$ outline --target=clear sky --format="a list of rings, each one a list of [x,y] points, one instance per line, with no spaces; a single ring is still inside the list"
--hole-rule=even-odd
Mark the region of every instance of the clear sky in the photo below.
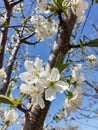
[[[98,32],[97,32],[92,28],[94,27],[90,27],[93,22],[95,23],[98,28],[98,5],[94,5],[91,10],[87,21],[85,25],[85,27],[82,34],[85,34],[92,39],[93,38],[98,37]],[[47,61],[51,48],[50,50],[48,46],[51,44],[53,44],[53,39],[49,39],[51,40],[48,40],[44,43],[40,43],[40,44],[35,46],[31,46],[29,47],[31,55],[33,56],[31,57],[36,56],[40,56],[40,58],[41,58],[45,61]],[[79,130],[98,130],[98,120],[97,118],[95,119],[76,119],[76,122],[75,120],[73,121],[69,121],[69,125],[70,124],[74,126],[76,124],[78,126],[80,126]],[[57,99],[52,102],[52,106],[49,112],[53,115],[54,114],[56,113],[57,109],[62,107],[62,103],[60,103],[64,100],[64,96],[60,94],[57,94]],[[98,77],[95,71],[94,70],[92,75],[91,73],[88,75],[88,79],[90,74],[91,75],[93,76],[92,77],[97,79]],[[64,124],[64,122],[61,122],[58,125],[65,127],[63,126],[67,124]],[[13,130],[13,125],[10,129],[9,127],[9,130]],[[48,117],[46,122],[49,122],[50,117],[49,119]],[[16,125],[15,125],[14,130],[18,129],[16,127],[15,129]],[[79,34],[77,38],[80,36]],[[98,104],[96,107],[98,108]],[[14,94],[17,95],[17,93]],[[83,27],[82,25],[81,28]],[[91,35],[92,33],[92,37]],[[47,41],[47,45],[46,43]],[[19,130],[19,127],[18,128]]]

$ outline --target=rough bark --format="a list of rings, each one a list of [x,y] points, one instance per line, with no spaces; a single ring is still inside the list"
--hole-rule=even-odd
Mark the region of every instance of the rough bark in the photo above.
[[[76,16],[71,12],[70,18],[65,20],[65,22],[62,18],[61,13],[59,13],[59,17],[60,23],[58,29],[57,37],[56,38],[56,42],[54,44],[51,54],[50,54],[48,62],[46,66],[46,71],[48,72],[54,67],[56,60],[57,57],[59,53],[61,53],[65,56],[70,48],[70,40],[71,34],[75,24],[76,20]],[[42,130],[43,128],[44,121],[51,104],[49,101],[45,101],[45,108],[43,109],[41,109],[39,105],[36,105],[34,106],[29,110],[25,113],[25,117],[22,130]]]

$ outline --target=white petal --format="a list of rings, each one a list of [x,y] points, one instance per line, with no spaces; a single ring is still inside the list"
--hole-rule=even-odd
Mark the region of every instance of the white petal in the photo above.
[[[33,85],[21,84],[20,89],[21,92],[25,94],[30,95],[32,94],[32,90],[34,86]]]
[[[51,73],[49,79],[53,81],[58,81],[60,79],[60,75],[58,69],[54,68],[51,70]]]
[[[59,80],[61,81],[56,82],[56,88],[55,86],[56,92],[61,92],[61,93],[68,89],[68,85],[69,86],[66,82]]]
[[[42,71],[43,69],[42,65],[43,67],[43,61],[37,57],[35,60],[34,66],[35,66],[37,70]]]
[[[36,84],[37,87],[40,88],[38,87],[45,88],[49,87],[49,85],[47,81],[46,77],[41,77]]]
[[[51,101],[55,99],[56,98],[56,94],[55,89],[54,89],[48,88],[50,89],[46,89],[45,92],[45,99]]]
[[[26,60],[24,64],[25,67],[28,72],[33,73],[31,72],[35,70],[34,63],[33,61]]]
[[[44,101],[41,95],[39,95],[38,98],[38,102],[41,108],[43,109],[45,106]]]
[[[36,83],[38,79],[39,78],[32,75],[33,74],[26,72],[24,72],[19,75],[19,76],[21,80],[27,82],[25,83],[31,84]]]
[[[32,103],[35,104],[39,103],[38,102],[38,95],[34,94],[30,96],[32,97]]]
[[[9,112],[5,111],[4,116],[5,116],[5,120],[9,120],[10,121],[9,124],[11,124],[15,122],[16,122],[17,118],[19,117],[18,113],[14,110],[11,110],[7,111]]]

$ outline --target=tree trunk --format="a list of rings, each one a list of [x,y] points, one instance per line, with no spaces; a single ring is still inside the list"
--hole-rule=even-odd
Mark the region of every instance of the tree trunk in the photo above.
[[[59,13],[59,17],[60,23],[58,29],[57,37],[56,38],[56,42],[54,44],[51,54],[50,54],[48,62],[46,66],[46,71],[48,72],[54,67],[58,54],[62,53],[64,57],[67,53],[69,49],[70,51],[70,40],[71,34],[75,24],[76,20],[76,17],[71,11],[70,18],[65,20],[65,22],[62,18],[61,13]],[[22,130],[42,130],[43,128],[45,118],[50,107],[50,103],[51,104],[49,101],[45,101],[45,108],[43,109],[41,109],[39,105],[36,105],[34,106],[29,110],[25,113],[25,116]]]

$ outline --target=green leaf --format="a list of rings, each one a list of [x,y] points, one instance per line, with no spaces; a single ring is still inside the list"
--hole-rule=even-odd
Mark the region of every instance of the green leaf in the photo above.
[[[95,39],[89,42],[84,44],[83,46],[96,47],[98,47],[98,38],[96,39]]]
[[[29,20],[28,17],[24,18],[22,21],[22,25],[25,25],[28,21]]]
[[[58,68],[59,71],[59,67],[60,68],[63,63],[64,59],[64,57],[62,53],[58,54],[55,65],[54,66],[54,67]]]
[[[9,85],[6,93],[6,96],[11,99],[13,99],[13,97],[11,91],[11,87]]]
[[[55,65],[53,66],[58,69],[60,73],[71,64],[69,63],[63,63],[64,61],[64,56],[62,53],[58,54]]]
[[[58,0],[53,0],[54,3],[57,3]]]
[[[73,97],[73,92],[69,91],[68,90],[67,97],[69,100]]]
[[[16,99],[14,99],[14,102],[13,107],[17,108],[19,105],[23,105],[24,104],[23,101]]]
[[[6,96],[2,95],[0,95],[0,103],[3,103],[13,105],[14,104],[13,100],[12,100]]]
[[[60,73],[71,64],[69,63],[65,63],[61,65],[59,69]]]

